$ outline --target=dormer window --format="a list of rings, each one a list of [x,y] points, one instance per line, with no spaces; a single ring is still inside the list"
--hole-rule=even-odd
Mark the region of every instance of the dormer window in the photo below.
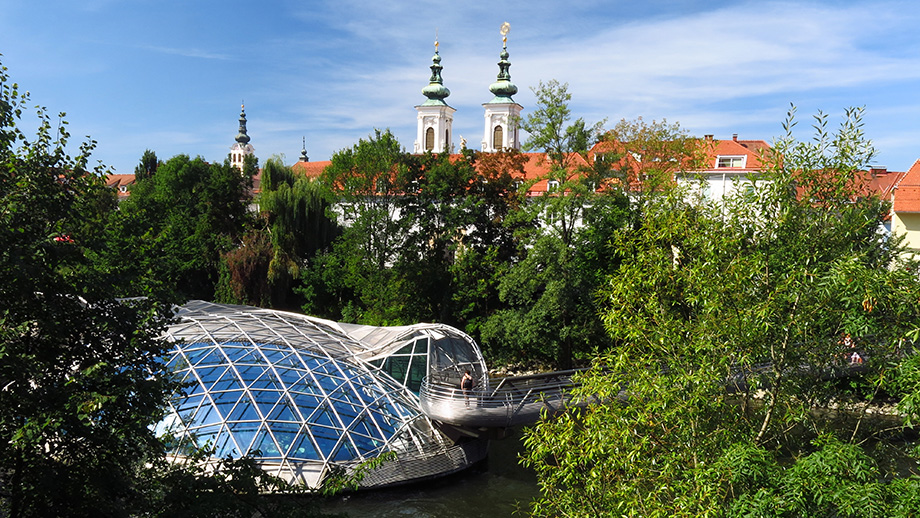
[[[554,191],[559,188],[560,183],[556,180],[549,180],[547,183],[547,192],[551,192]]]
[[[119,192],[123,193],[127,193],[127,186],[125,185],[120,185],[119,188]]]
[[[741,168],[745,167],[746,157],[742,155],[743,156],[718,156],[717,161],[716,168]]]

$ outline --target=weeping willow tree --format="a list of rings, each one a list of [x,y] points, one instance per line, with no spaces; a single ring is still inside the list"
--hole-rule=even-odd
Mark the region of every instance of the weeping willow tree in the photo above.
[[[245,235],[239,247],[224,255],[224,272],[218,296],[223,301],[256,305],[266,307],[294,307],[292,284],[300,275],[301,268],[319,251],[327,247],[336,234],[337,225],[327,215],[329,203],[322,185],[313,179],[298,174],[275,158],[268,160],[262,170],[261,191],[259,198],[260,224]]]

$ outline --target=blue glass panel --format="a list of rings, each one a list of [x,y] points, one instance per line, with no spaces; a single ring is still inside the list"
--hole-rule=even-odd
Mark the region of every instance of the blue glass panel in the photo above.
[[[307,372],[305,372],[303,377],[296,383],[287,384],[287,389],[312,394],[321,394],[311,374]]]
[[[339,432],[332,429],[314,425],[309,430],[313,437],[323,457],[330,457],[336,447],[339,436]]]
[[[190,372],[186,371],[179,382],[183,385],[178,394],[174,397],[174,402],[194,395],[201,395],[206,392],[205,388],[193,377],[191,377]]]
[[[298,435],[298,431],[291,431],[279,430],[275,423],[271,427],[272,432],[282,453],[287,453],[296,440]]]
[[[398,422],[391,415],[374,413],[365,418],[373,420],[386,436],[390,436],[395,432],[395,428]]]
[[[273,422],[270,426],[272,432],[285,432],[296,433],[300,431],[302,427],[301,423],[293,422]]]
[[[240,359],[246,355],[251,352],[251,348],[237,347],[233,347],[226,345],[222,347],[223,352],[227,357],[231,363],[238,363]]]
[[[250,384],[250,388],[255,389],[270,389],[283,390],[284,386],[279,381],[271,370],[267,370],[256,380]]]
[[[326,375],[318,375],[317,380],[321,389],[327,394],[335,392],[344,380],[336,379]]]
[[[240,449],[235,445],[226,429],[223,429],[216,439],[214,456],[220,458],[229,457],[234,458],[238,458],[242,456]]]
[[[203,397],[203,393],[198,395],[192,396],[187,397],[180,401],[176,404],[176,408],[179,413],[184,413],[189,411],[193,411],[200,403]]]
[[[307,369],[311,371],[316,371],[318,367],[327,361],[326,359],[321,359],[315,356],[305,354],[302,352],[299,353]]]
[[[292,353],[285,356],[285,357],[274,362],[276,366],[287,367],[303,368],[303,364],[296,353]]]
[[[305,371],[291,368],[276,368],[276,371],[280,379],[284,384],[285,386],[290,387],[301,382],[301,381],[307,373]]]
[[[300,419],[305,420],[320,403],[320,399],[313,395],[294,392],[289,394],[295,403],[296,410],[300,413],[301,417]]]
[[[281,454],[271,435],[263,426],[257,434],[249,451],[254,451],[258,450],[263,458],[278,458]]]
[[[259,428],[259,423],[229,423],[228,426],[241,451],[245,452],[249,452],[249,446],[252,442]]]
[[[217,423],[221,421],[221,416],[210,403],[204,403],[195,415],[192,422],[196,425],[208,425]]]
[[[325,374],[337,377],[342,377],[342,373],[334,362],[330,360],[326,361],[318,362],[316,366],[312,369],[314,372],[325,373]]]
[[[256,421],[261,419],[254,406],[249,399],[244,397],[232,411],[227,419],[229,421]]]
[[[247,365],[243,366],[237,365],[237,371],[244,384],[256,379],[266,371],[266,367],[261,365]]]
[[[235,405],[237,401],[239,394],[234,392],[235,396],[231,401],[229,397],[227,400],[218,400],[214,406],[216,409],[224,419],[228,418],[231,411]]]
[[[333,457],[333,460],[338,461],[345,461],[357,458],[358,457],[357,453],[354,448],[348,440],[344,440],[338,450]]]
[[[335,393],[330,395],[329,397],[345,404],[361,407],[366,406],[365,402],[351,389],[353,388],[346,385],[341,387]]]
[[[196,374],[201,378],[201,382],[205,387],[209,387],[221,377],[226,371],[226,367],[204,367],[206,368],[195,369]]]
[[[198,448],[208,448],[213,447],[213,443],[217,435],[217,431],[213,430],[202,433],[197,433],[193,434],[193,436],[195,443]]]
[[[209,389],[212,392],[239,389],[242,387],[235,373],[231,370],[227,370],[218,381],[213,384]]]
[[[335,411],[346,425],[359,415],[362,410],[362,408],[338,401],[332,400],[330,402]]]
[[[285,402],[281,402],[273,408],[269,414],[268,413],[267,419],[273,421],[299,421],[300,419],[294,412],[290,405]],[[273,424],[273,430],[276,429]]]
[[[255,364],[262,365],[266,363],[266,361],[258,350],[259,349],[250,349],[243,355],[233,362],[238,365],[243,364]]]
[[[371,438],[358,435],[349,435],[355,444],[356,449],[361,455],[365,455],[369,454],[378,448],[383,443],[372,439]],[[351,450],[350,445],[349,446],[348,450]]]
[[[278,401],[283,399],[283,391],[265,390],[251,390],[250,392],[254,400],[259,403],[267,403],[269,406],[266,412],[270,410]]]
[[[305,432],[301,432],[299,436],[295,438],[287,454],[289,460],[321,460],[321,457],[318,453],[311,439],[311,436]]]
[[[214,350],[214,347],[208,347],[196,349],[192,349],[187,347],[184,350],[187,361],[191,364],[195,364],[205,355],[210,352]]]
[[[363,417],[362,419],[354,423],[351,429],[358,434],[361,434],[370,437],[380,437],[380,432],[376,430],[370,422],[369,424],[367,417]]]
[[[211,365],[225,365],[229,363],[224,356],[217,348],[210,352],[194,364],[199,367]]]
[[[313,424],[319,424],[327,426],[334,426],[334,422],[333,417],[329,412],[325,406],[324,406],[317,409],[307,418],[307,422]]]
[[[261,348],[262,352],[267,359],[270,363],[274,363],[280,360],[290,352],[290,350],[279,350],[275,349]]]

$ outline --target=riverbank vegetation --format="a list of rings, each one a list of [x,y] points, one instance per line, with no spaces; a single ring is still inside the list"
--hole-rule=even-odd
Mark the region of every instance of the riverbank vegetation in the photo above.
[[[894,401],[909,427],[917,420],[917,366],[913,346],[920,321],[920,289],[915,261],[905,259],[898,241],[879,232],[890,207],[865,189],[864,173],[873,153],[862,132],[861,110],[848,110],[838,130],[831,131],[823,114],[815,118],[815,137],[806,143],[793,138],[793,111],[760,179],[717,205],[693,202],[689,191],[663,189],[647,206],[639,225],[617,230],[611,242],[619,263],[599,293],[605,327],[617,345],[596,360],[580,391],[608,402],[543,420],[527,434],[525,463],[537,470],[543,496],[531,508],[535,516],[853,516],[915,516],[920,505],[916,436],[889,422],[865,418],[865,411],[883,396]],[[814,410],[848,405],[858,410],[848,419]]]

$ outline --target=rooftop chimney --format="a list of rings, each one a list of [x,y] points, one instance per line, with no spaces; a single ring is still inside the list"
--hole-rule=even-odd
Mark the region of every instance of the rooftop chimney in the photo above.
[[[738,138],[738,134],[736,133],[735,132],[732,136],[733,141],[737,142]]]

